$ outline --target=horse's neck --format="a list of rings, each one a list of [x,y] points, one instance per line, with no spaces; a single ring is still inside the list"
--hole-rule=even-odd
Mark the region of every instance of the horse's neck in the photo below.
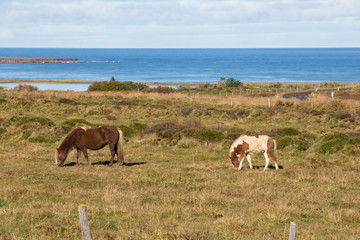
[[[67,153],[68,153],[70,149],[72,149],[75,145],[75,138],[72,136],[68,137],[66,137],[59,147],[59,150],[64,151]]]

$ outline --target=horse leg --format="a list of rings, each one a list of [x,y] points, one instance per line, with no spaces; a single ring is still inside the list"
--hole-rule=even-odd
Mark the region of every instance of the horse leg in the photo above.
[[[113,164],[113,162],[115,155],[115,146],[111,144],[109,144],[109,146],[111,153],[111,159],[109,165],[110,166],[114,165]]]
[[[115,150],[112,150],[111,153],[111,159],[109,165],[110,166],[114,165],[113,164],[113,162],[115,155]]]
[[[241,170],[243,162],[245,158],[245,153],[241,153],[240,156],[240,162],[238,170]]]
[[[272,151],[271,151],[267,153],[268,157],[272,157],[271,158],[275,163],[275,167],[277,171],[279,169],[276,157],[274,152]]]
[[[82,151],[86,160],[88,165],[90,166],[92,164],[89,162],[87,150],[86,148],[82,148]]]
[[[268,156],[267,152],[264,152],[264,155],[266,163],[265,166],[264,171],[266,171],[268,167],[270,159]]]
[[[79,166],[79,158],[81,154],[81,150],[79,149],[77,149],[77,159],[76,166]]]
[[[247,159],[249,163],[250,169],[253,169],[253,164],[252,166],[251,157],[249,153],[247,156]]]

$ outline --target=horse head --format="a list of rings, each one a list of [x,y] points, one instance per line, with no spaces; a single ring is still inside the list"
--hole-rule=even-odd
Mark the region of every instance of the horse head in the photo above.
[[[240,145],[239,143],[236,147],[235,146],[232,150],[229,157],[233,165],[234,169],[238,169],[240,165],[240,163],[246,155],[246,151],[249,149],[249,145],[247,142],[243,141]]]
[[[231,152],[229,157],[233,165],[234,169],[237,169],[238,168],[240,163],[238,155],[233,151]]]
[[[62,150],[61,151],[58,147],[55,152],[55,162],[59,167],[63,166],[63,164],[65,161],[67,156],[66,151]]]

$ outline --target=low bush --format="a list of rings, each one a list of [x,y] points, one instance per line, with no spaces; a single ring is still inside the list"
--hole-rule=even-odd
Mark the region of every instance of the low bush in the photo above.
[[[119,127],[123,133],[124,137],[130,137],[134,135],[135,133],[136,135],[136,131],[132,128],[128,126],[122,125]]]
[[[343,149],[346,145],[359,144],[360,144],[360,137],[355,135],[350,135],[343,133],[330,133],[323,136],[322,136],[320,140],[316,149],[318,153],[325,154],[332,154],[337,152]]]
[[[135,123],[130,124],[130,127],[139,132],[139,131],[143,131],[147,129],[149,127],[145,124],[139,123],[135,122]]]
[[[179,113],[184,116],[187,116],[193,112],[193,108],[189,107],[186,107],[179,109]]]
[[[168,94],[176,92],[176,90],[175,89],[170,87],[165,87],[159,86],[155,88],[147,88],[143,89],[143,92],[152,93],[152,92],[164,94]]]
[[[17,91],[38,91],[38,88],[34,86],[30,85],[26,85],[20,84],[18,86],[14,87],[14,90]]]
[[[165,130],[160,132],[159,132],[156,134],[159,139],[167,139],[169,141],[170,145],[176,145],[182,138],[181,132],[177,130]]]
[[[55,125],[54,122],[47,118],[39,117],[21,117],[13,116],[15,117],[11,117],[10,120],[12,122],[16,122],[16,125],[19,126],[29,123],[36,122],[34,123],[38,123],[43,126],[53,126]]]
[[[279,129],[274,129],[269,132],[272,133],[276,134],[280,136],[296,136],[300,134],[301,133],[297,130],[293,128],[277,128]]]
[[[56,130],[59,132],[64,132],[66,133],[72,130],[74,127],[79,126],[85,125],[86,126],[92,126],[92,124],[87,121],[83,119],[70,119],[68,120],[67,120],[61,124],[60,129]]]
[[[45,135],[41,135],[29,138],[28,141],[32,143],[53,143],[57,141],[56,136],[49,134]]]
[[[77,125],[84,125],[91,126],[93,125],[84,119],[70,119],[62,123],[62,125],[67,125],[71,127],[75,127]]]
[[[340,113],[335,113],[335,116],[333,116],[337,119],[343,120],[347,120],[351,122],[355,122],[355,118],[348,112],[338,112]]]
[[[243,118],[249,116],[250,112],[250,111],[243,109],[237,109],[235,110],[227,110],[226,113],[228,116],[234,119],[237,118]]]
[[[223,82],[225,85],[225,87],[230,88],[239,87],[243,86],[243,83],[239,80],[235,80],[235,79],[231,77],[226,79],[223,76],[221,79],[220,77],[220,82]]]
[[[288,146],[292,146],[294,148],[299,151],[305,151],[309,149],[312,145],[313,144],[312,141],[306,138],[299,136],[295,137],[291,136],[285,136],[287,137],[279,138],[277,140],[277,149],[283,149]]]
[[[208,129],[203,129],[187,128],[182,131],[186,137],[188,137],[198,139],[204,141],[214,142],[218,142],[224,139],[225,137],[225,135],[220,131]]]
[[[32,132],[30,131],[23,131],[21,138],[22,139],[26,140],[31,136]]]
[[[154,133],[159,132],[165,130],[180,130],[180,131],[187,127],[184,126],[184,125],[179,124],[175,122],[166,122],[162,123],[159,123],[152,126],[145,132],[150,133]]]
[[[125,91],[138,90],[142,90],[148,88],[148,86],[144,84],[140,83],[137,83],[130,81],[121,82],[117,81],[98,81],[100,82],[95,82],[88,87],[88,91]]]

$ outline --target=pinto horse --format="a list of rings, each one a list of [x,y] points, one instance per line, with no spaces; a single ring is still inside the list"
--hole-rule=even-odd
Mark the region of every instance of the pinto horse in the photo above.
[[[251,169],[253,168],[250,155],[260,153],[264,153],[265,160],[266,162],[265,166],[264,171],[267,170],[269,164],[270,158],[275,162],[275,166],[277,170],[279,169],[276,158],[275,154],[276,148],[276,141],[267,135],[263,135],[251,136],[242,135],[234,141],[230,148],[229,157],[233,165],[234,169],[240,170],[242,168],[242,164],[246,156],[249,163]]]
[[[111,126],[105,126],[101,127],[92,129],[87,129],[83,127],[78,127],[74,129],[68,134],[60,145],[55,152],[55,161],[58,166],[62,166],[64,163],[71,149],[75,148],[77,151],[77,161],[76,165],[79,166],[79,158],[82,151],[89,166],[90,164],[88,157],[87,149],[96,150],[101,149],[108,144],[111,152],[111,158],[109,166],[112,166],[114,158],[116,152],[117,158],[117,165],[123,164],[124,157],[123,144],[123,134],[121,130],[115,127]]]

